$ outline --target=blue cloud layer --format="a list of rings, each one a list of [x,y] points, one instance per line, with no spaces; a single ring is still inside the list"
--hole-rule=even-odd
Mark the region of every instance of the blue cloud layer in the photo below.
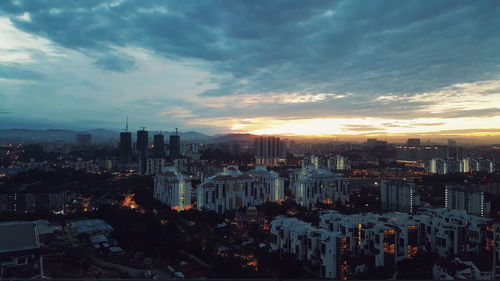
[[[431,90],[459,82],[469,82],[497,77],[499,72],[500,49],[500,6],[497,1],[267,1],[79,1],[47,1],[1,1],[0,6],[3,15],[10,16],[16,27],[28,32],[43,36],[65,47],[81,51],[95,57],[97,66],[107,70],[124,71],[134,66],[134,62],[125,55],[114,51],[114,47],[135,46],[151,50],[159,55],[175,59],[193,59],[205,61],[219,87],[201,94],[216,96],[243,93],[288,92],[354,92],[359,94],[412,93]],[[32,21],[19,20],[14,17],[28,12]]]
[[[35,120],[39,115],[54,119],[69,112],[79,114],[68,118],[68,122],[90,120],[89,116],[108,121],[115,116],[121,120],[129,111],[148,119],[158,118],[158,113],[173,108],[182,113],[185,108],[198,118],[248,118],[254,116],[272,116],[283,119],[329,116],[353,116],[414,118],[434,102],[403,100],[385,103],[374,102],[375,97],[384,95],[406,97],[419,93],[433,91],[453,84],[500,79],[500,4],[496,1],[346,1],[299,1],[295,0],[257,1],[108,0],[62,1],[2,0],[0,4],[0,17],[8,17],[15,27],[25,32],[45,38],[92,61],[94,72],[87,67],[84,73],[74,68],[82,58],[75,60],[68,71],[61,65],[52,65],[41,56],[33,65],[0,64],[0,79],[29,80],[27,85],[0,85],[0,97],[8,106],[0,105],[0,111],[12,112],[29,100],[39,107],[29,113]],[[227,105],[223,107],[209,107],[185,94],[178,94],[181,86],[165,87],[176,82],[174,78],[157,83],[158,76],[149,79],[136,74],[134,80],[145,84],[134,88],[124,75],[122,82],[114,74],[140,72],[141,59],[126,51],[135,48],[151,53],[153,58],[163,58],[181,63],[190,62],[202,73],[211,73],[210,77],[199,75],[187,84],[203,99],[222,96],[282,93],[323,93],[346,94],[342,99],[329,98],[320,102],[289,104],[255,104],[242,107]],[[432,115],[438,117],[498,116],[500,109],[493,107],[488,109],[447,112]],[[92,80],[103,72],[112,80],[107,87]],[[161,125],[175,126],[184,119],[171,114]],[[189,74],[183,73],[179,79],[186,81]],[[137,93],[130,93],[126,88],[132,88]]]

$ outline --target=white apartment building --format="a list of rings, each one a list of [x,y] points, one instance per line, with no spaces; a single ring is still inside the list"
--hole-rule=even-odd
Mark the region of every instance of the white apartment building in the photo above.
[[[248,171],[248,174],[254,177],[258,181],[260,181],[263,185],[262,189],[263,197],[263,201],[280,202],[284,200],[284,179],[279,177],[279,174],[276,172],[267,170],[266,166],[261,165],[257,165],[254,169]]]
[[[420,200],[419,196],[416,192],[414,183],[405,181],[395,180],[389,180],[385,179],[381,181],[381,194],[380,198],[381,204],[381,208],[385,210],[397,211],[411,213],[414,211],[414,207],[420,205]]]
[[[259,181],[258,182],[254,176],[239,171],[238,166],[230,166],[222,172],[214,176],[208,178],[198,186],[197,193],[197,208],[201,210],[205,209],[214,211],[218,213],[223,213],[229,210],[236,210],[240,208],[258,205],[262,203],[264,198],[263,191],[263,183]]]
[[[271,249],[274,251],[279,251],[292,254],[296,256],[298,260],[302,261],[304,265],[309,268],[320,268],[317,276],[325,278],[337,278],[344,279],[348,277],[349,267],[347,260],[349,249],[349,237],[325,229],[312,227],[311,224],[301,221],[296,218],[278,217],[271,222]]]
[[[494,164],[491,160],[487,159],[471,158],[465,158],[462,160],[463,168],[463,172],[484,172],[493,173],[495,170]]]
[[[447,259],[451,257],[475,253],[479,253],[485,248],[493,248],[492,239],[500,246],[500,234],[496,234],[491,226],[491,220],[477,216],[469,215],[464,211],[441,209],[423,209],[414,215],[405,213],[393,212],[384,214],[374,213],[368,213],[349,215],[342,214],[336,211],[325,211],[320,214],[319,228],[313,227],[308,223],[292,218],[278,217],[271,222],[271,249],[293,254],[307,266],[313,267],[319,265],[323,266],[318,276],[328,278],[337,278],[346,277],[352,269],[345,258],[350,254],[353,258],[358,255],[373,256],[374,266],[394,266],[400,261],[413,258],[419,251],[434,252]],[[332,240],[336,240],[337,246],[328,244]],[[500,257],[500,249],[495,252]],[[331,250],[334,255],[330,253],[327,249]],[[500,265],[497,270],[500,274]],[[500,232],[500,226],[496,226]]]
[[[488,159],[476,158],[464,158],[461,160],[434,158],[429,161],[427,166],[427,170],[431,173],[438,174],[457,173],[480,172],[486,172],[491,173],[495,172],[495,166],[493,162]]]
[[[167,166],[162,168],[161,172],[156,174],[154,178],[154,191],[153,196],[162,203],[176,210],[186,210],[191,208],[191,183],[186,176],[182,175],[175,167]]]
[[[455,160],[453,159],[448,159],[434,158],[429,161],[427,168],[427,170],[431,173],[438,174],[459,173],[463,172],[463,170],[464,170],[462,161]]]
[[[329,170],[338,171],[351,170],[351,167],[348,158],[341,155],[338,155],[328,158],[327,163],[327,167]]]
[[[166,159],[162,158],[150,158],[146,160],[146,175],[155,175],[161,172],[162,170],[162,168],[167,166],[167,163]]]
[[[467,213],[484,217],[484,216],[489,215],[490,208],[490,204],[485,199],[485,192],[475,190],[470,187],[466,186],[458,185],[447,185],[445,188],[445,207],[450,210],[465,210]]]
[[[321,202],[326,204],[334,202],[334,192],[344,190],[349,183],[343,179],[343,177],[339,174],[333,173],[326,169],[316,169],[312,166],[294,171],[290,174],[290,187],[295,200],[298,204],[310,209],[315,207],[316,204]]]

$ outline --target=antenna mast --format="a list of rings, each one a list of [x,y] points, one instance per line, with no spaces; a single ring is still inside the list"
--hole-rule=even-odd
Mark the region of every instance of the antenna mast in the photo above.
[[[126,118],[126,127],[125,131],[128,132],[128,115]]]
[[[176,137],[178,134],[178,128],[175,128],[176,132]]]

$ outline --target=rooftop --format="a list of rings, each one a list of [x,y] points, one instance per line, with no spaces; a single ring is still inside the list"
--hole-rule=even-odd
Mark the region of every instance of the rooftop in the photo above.
[[[34,222],[21,222],[17,221],[15,222],[8,222],[0,223],[0,253],[39,248],[40,244],[38,238],[38,234],[36,230]]]

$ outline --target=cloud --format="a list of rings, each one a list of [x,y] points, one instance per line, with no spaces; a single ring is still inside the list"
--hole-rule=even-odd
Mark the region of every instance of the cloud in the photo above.
[[[257,131],[256,124],[282,126],[281,122],[360,118],[360,124],[346,122],[334,124],[364,126],[343,128],[352,130],[373,129],[381,124],[366,124],[361,119],[367,117],[384,120],[383,131],[412,130],[417,128],[451,126],[445,118],[494,117],[499,115],[500,102],[500,40],[498,36],[500,7],[495,1],[466,2],[377,1],[366,3],[354,1],[240,1],[218,0],[202,2],[168,1],[111,0],[74,2],[70,1],[52,1],[0,0],[0,35],[6,42],[0,46],[0,80],[0,93],[9,107],[21,108],[34,119],[44,116],[56,120],[64,113],[75,121],[96,119],[118,122],[126,115],[136,115],[135,122],[155,126],[205,126]],[[28,99],[40,105],[34,111],[22,103]],[[414,121],[425,118],[438,120],[431,122]],[[280,120],[280,124],[265,123],[273,119]],[[331,125],[317,121],[309,124]],[[174,109],[169,117],[168,109]]]
[[[43,75],[42,74],[35,71],[27,70],[13,66],[4,65],[0,65],[0,78],[19,80],[37,80],[42,79]]]
[[[134,61],[135,60],[130,59],[130,58],[112,55],[105,55],[97,58],[95,62],[96,66],[105,70],[120,72],[131,70],[136,65]]]
[[[175,59],[186,58],[208,62],[207,66],[214,75],[218,88],[204,91],[202,95],[211,96],[266,92],[330,92],[341,93],[354,92],[363,94],[384,93],[413,93],[432,90],[456,83],[469,82],[491,78],[499,73],[496,63],[500,58],[497,49],[500,43],[497,33],[500,23],[498,16],[500,8],[494,1],[464,2],[379,1],[362,5],[355,1],[291,1],[253,1],[249,2],[219,1],[188,3],[184,1],[87,1],[82,3],[43,1],[36,4],[31,1],[2,1],[1,10],[22,30],[45,37],[62,46],[88,53],[103,53],[110,58],[97,57],[96,66],[122,72],[133,66],[132,62],[107,52],[114,47],[134,46],[151,50],[162,56]],[[18,19],[22,15],[29,17],[29,21]],[[248,81],[243,86],[241,80]]]

